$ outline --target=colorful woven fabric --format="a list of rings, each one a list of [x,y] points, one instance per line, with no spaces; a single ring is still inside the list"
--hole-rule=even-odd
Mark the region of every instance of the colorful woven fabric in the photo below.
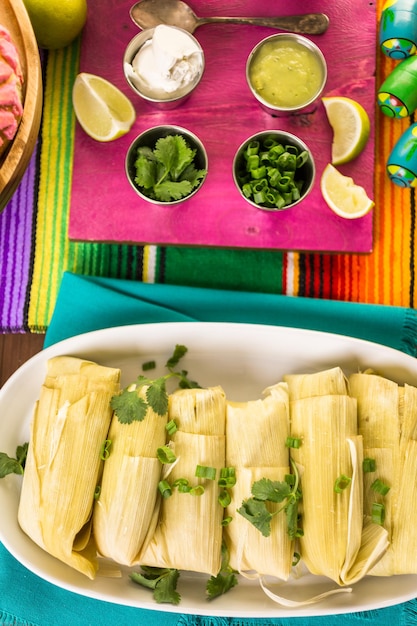
[[[51,52],[44,58],[44,83],[45,95],[43,119],[39,142],[29,167],[16,193],[0,217],[0,332],[45,331],[53,311],[63,271],[107,277],[118,277],[143,281],[273,293],[367,303],[415,307],[417,295],[415,268],[416,215],[415,192],[396,187],[388,181],[384,165],[395,142],[409,125],[414,122],[414,116],[400,121],[389,118],[376,111],[376,145],[374,249],[371,254],[312,254],[271,250],[266,251],[118,245],[70,242],[67,236],[75,121],[71,103],[71,87],[78,68],[79,42],[65,49]],[[396,63],[378,54],[377,85],[391,72]],[[378,0],[378,16],[382,10],[383,0]]]

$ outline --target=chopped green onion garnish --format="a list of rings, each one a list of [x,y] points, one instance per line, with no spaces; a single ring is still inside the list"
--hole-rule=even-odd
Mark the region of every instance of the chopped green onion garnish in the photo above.
[[[149,361],[142,364],[142,370],[144,371],[148,371],[156,368],[156,363],[153,359],[152,361]]]
[[[337,493],[342,493],[350,484],[352,479],[342,474],[336,479],[334,487],[334,491]]]
[[[164,446],[157,449],[157,457],[160,462],[164,464],[169,464],[173,463],[176,459],[176,457],[174,453],[170,447],[168,446]]]
[[[373,503],[372,508],[371,517],[373,522],[380,525],[383,525],[385,518],[385,507],[383,504],[377,503]]]
[[[178,484],[178,492],[181,493],[188,493],[191,491],[191,487],[188,482],[189,481],[186,481],[183,483]]]
[[[195,472],[195,476],[199,478],[204,478],[210,480],[215,480],[217,470],[213,467],[197,465],[196,468]]]
[[[166,430],[170,436],[174,434],[178,429],[177,424],[174,419],[172,419],[165,425]]]
[[[185,478],[178,478],[172,483],[172,487],[188,486],[189,485],[189,481]]]
[[[231,502],[231,496],[227,489],[222,489],[218,497],[218,501],[220,505],[224,508],[226,508]]]
[[[111,445],[112,444],[111,440],[105,440],[102,445],[100,451],[100,458],[104,461],[108,459],[110,455],[110,451]]]
[[[255,140],[252,140],[248,145],[247,150],[247,154],[250,156],[256,154],[258,154],[260,146],[260,145],[259,141]]]
[[[236,483],[236,473],[234,467],[225,467],[220,470],[220,477],[218,483],[219,486],[224,487],[229,487],[227,488],[233,487]]]
[[[204,492],[205,490],[203,485],[196,485],[196,486],[190,489],[189,493],[192,495],[197,496],[201,496]]]
[[[301,438],[293,437],[287,437],[286,441],[285,443],[286,447],[297,449],[300,448],[301,444]]]
[[[236,178],[244,196],[256,204],[269,208],[280,209],[299,199],[305,184],[303,169],[309,157],[308,151],[303,151],[292,145],[281,145],[272,135],[265,138],[260,142],[250,142],[244,150],[237,165]],[[262,189],[257,185],[262,180]]]
[[[167,498],[171,496],[172,494],[172,489],[170,484],[165,480],[161,480],[158,485],[158,488],[163,498]]]
[[[231,517],[233,516],[228,516],[223,519],[221,524],[222,526],[226,526],[230,524],[233,518]]]
[[[99,499],[101,491],[101,485],[97,485],[95,489],[94,495],[94,499],[97,500]]]
[[[377,479],[371,484],[371,489],[375,492],[383,496],[384,496],[389,492],[390,488],[389,486],[385,484],[382,480],[378,479]]]
[[[299,562],[301,558],[301,556],[298,552],[294,552],[293,557],[292,565],[293,567],[297,565]]]
[[[376,471],[376,460],[371,458],[364,458],[363,463],[363,472],[366,473],[370,473]]]

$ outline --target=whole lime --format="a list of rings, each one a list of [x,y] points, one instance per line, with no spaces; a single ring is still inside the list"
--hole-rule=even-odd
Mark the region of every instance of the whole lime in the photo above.
[[[85,24],[87,17],[87,0],[24,0],[25,5],[39,46],[46,49],[57,49],[65,47],[71,43],[80,33]]]

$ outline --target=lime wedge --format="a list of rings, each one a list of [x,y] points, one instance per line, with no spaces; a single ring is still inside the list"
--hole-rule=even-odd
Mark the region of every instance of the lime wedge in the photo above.
[[[333,212],[341,217],[348,219],[353,219],[361,217],[367,214],[374,207],[374,202],[368,197],[364,188],[355,184],[352,178],[342,175],[332,164],[328,164],[322,174],[320,186],[323,197],[327,204]]]
[[[331,157],[333,165],[338,165],[346,163],[357,157],[364,149],[370,134],[370,122],[369,117],[365,109],[359,103],[352,99],[345,97],[335,96],[322,98],[328,120],[333,130],[332,154]]]
[[[86,73],[79,73],[76,78],[73,85],[72,98],[76,118],[86,133],[95,140],[102,142],[108,142],[124,135],[130,130],[136,118],[136,112],[130,100],[114,85],[102,77]]]

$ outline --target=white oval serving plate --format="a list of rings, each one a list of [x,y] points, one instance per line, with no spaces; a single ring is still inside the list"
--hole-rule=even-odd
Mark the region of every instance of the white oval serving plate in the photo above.
[[[152,359],[158,363],[156,374],[165,373],[164,365],[177,343],[186,345],[189,351],[181,364],[200,385],[222,385],[230,399],[245,400],[260,398],[264,388],[279,381],[285,373],[310,372],[335,366],[341,366],[346,374],[370,367],[399,383],[417,384],[417,361],[406,354],[377,344],[338,335],[295,329],[257,325],[195,322],[191,323],[167,323],[119,327],[85,334],[60,342],[31,358],[9,379],[0,391],[0,450],[14,456],[16,446],[28,440],[32,411],[45,375],[47,358],[61,354],[79,356],[122,369],[122,385],[127,385],[141,373],[141,364]],[[353,593],[340,593],[329,597],[316,604],[286,609],[275,603],[266,596],[255,581],[239,579],[239,584],[225,595],[211,602],[205,599],[206,576],[182,572],[178,588],[183,600],[179,606],[155,604],[150,592],[131,582],[126,567],[121,578],[90,580],[44,552],[21,531],[17,519],[21,478],[12,475],[0,480],[0,539],[8,550],[27,568],[44,579],[60,587],[85,596],[124,605],[149,609],[212,616],[269,618],[340,614],[386,607],[414,598],[417,593],[417,575],[386,577],[368,577],[353,586]],[[281,584],[278,589],[279,594],[295,600],[302,600],[335,586],[331,581],[308,574],[300,579]]]

